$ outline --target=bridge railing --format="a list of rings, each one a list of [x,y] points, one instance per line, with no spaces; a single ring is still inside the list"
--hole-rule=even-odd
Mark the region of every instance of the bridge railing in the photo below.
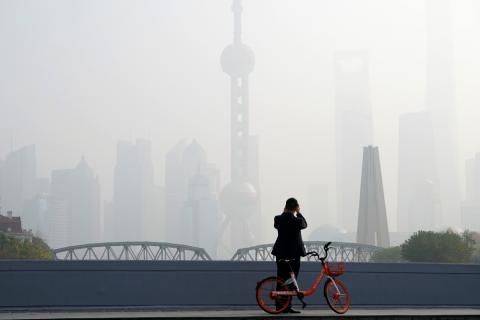
[[[185,245],[159,242],[106,242],[104,243],[96,243],[65,247],[53,250],[57,260],[148,260],[152,261],[165,260],[213,260],[203,248],[194,247]]]
[[[376,251],[380,250],[381,248],[374,246],[354,243],[336,242],[331,245],[333,246],[329,251],[328,261],[360,262],[368,262]],[[233,261],[274,261],[275,257],[271,253],[273,244],[265,244],[239,249],[238,249],[231,259]],[[324,246],[326,242],[322,241],[305,241],[304,243],[307,251],[316,251],[324,255],[323,245]],[[316,258],[308,256],[305,260],[312,261]]]

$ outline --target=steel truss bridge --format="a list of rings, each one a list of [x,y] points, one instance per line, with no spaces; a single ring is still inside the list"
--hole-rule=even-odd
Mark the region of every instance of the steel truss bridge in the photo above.
[[[376,251],[380,250],[381,248],[374,246],[354,243],[334,242],[329,251],[328,261],[359,262],[368,262]],[[239,248],[231,259],[233,261],[273,261],[276,259],[271,254],[273,244],[264,244],[240,249]],[[305,241],[304,243],[307,251],[316,251],[320,253],[320,255],[324,254],[323,246],[327,242],[321,241]],[[316,258],[310,256],[306,257],[306,261],[315,261]]]
[[[56,260],[136,260],[159,261],[163,260],[172,261],[185,260],[200,261],[212,260],[208,253],[202,248],[178,244],[158,242],[110,242],[79,245],[66,247],[53,250]],[[368,262],[376,251],[382,249],[375,246],[353,243],[335,242],[329,252],[328,261],[361,262]],[[245,248],[238,249],[230,261],[273,261],[276,259],[271,254],[273,244],[264,244]],[[323,247],[326,242],[320,241],[305,241],[305,246],[307,251],[316,251],[323,254]],[[312,262],[314,258],[308,256],[306,260]]]
[[[201,248],[184,245],[159,242],[106,242],[65,247],[53,250],[56,260],[148,260],[152,261],[167,260],[211,260],[211,258],[205,250]]]

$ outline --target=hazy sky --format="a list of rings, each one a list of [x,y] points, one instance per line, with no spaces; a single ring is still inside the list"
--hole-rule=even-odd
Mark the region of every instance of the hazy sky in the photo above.
[[[164,185],[164,154],[181,138],[196,138],[206,149],[209,161],[219,165],[224,183],[229,179],[229,79],[220,69],[219,58],[224,47],[232,41],[231,0],[140,0],[24,1],[0,0],[0,159],[13,148],[33,143],[37,145],[38,171],[40,176],[49,176],[51,170],[74,167],[83,154],[100,177],[104,200],[111,200],[116,147],[118,139],[149,138],[152,142],[157,184]],[[330,209],[334,210],[335,171],[333,83],[333,52],[347,50],[367,50],[370,54],[370,73],[375,143],[379,145],[390,228],[396,228],[398,114],[423,109],[425,86],[426,31],[425,2],[417,0],[243,0],[243,39],[255,51],[256,65],[250,79],[251,132],[260,136],[261,178],[264,223],[270,226],[272,216],[281,210],[286,196],[294,195],[303,203],[308,218],[307,191],[310,184],[328,183],[330,191]],[[458,159],[462,175],[464,160],[480,150],[480,80],[480,2],[473,0],[456,0],[452,2],[456,89],[460,150]]]

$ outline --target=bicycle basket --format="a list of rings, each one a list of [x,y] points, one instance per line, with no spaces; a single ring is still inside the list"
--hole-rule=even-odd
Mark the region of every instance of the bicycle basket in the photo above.
[[[339,262],[337,263],[326,263],[325,266],[326,273],[331,276],[338,276],[345,273],[345,265],[343,262]]]

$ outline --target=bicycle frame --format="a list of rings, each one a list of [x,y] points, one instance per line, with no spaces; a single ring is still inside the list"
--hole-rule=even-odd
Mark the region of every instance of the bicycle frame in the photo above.
[[[338,293],[340,291],[337,286],[335,282],[334,278],[326,274],[325,270],[325,266],[323,264],[322,270],[315,280],[311,287],[307,290],[300,290],[294,273],[290,271],[290,276],[295,286],[296,290],[276,291],[272,291],[271,295],[272,297],[281,296],[296,296],[300,294],[304,297],[312,296],[316,291],[320,283],[324,276],[325,276],[332,281]],[[286,282],[289,280],[288,278]]]

